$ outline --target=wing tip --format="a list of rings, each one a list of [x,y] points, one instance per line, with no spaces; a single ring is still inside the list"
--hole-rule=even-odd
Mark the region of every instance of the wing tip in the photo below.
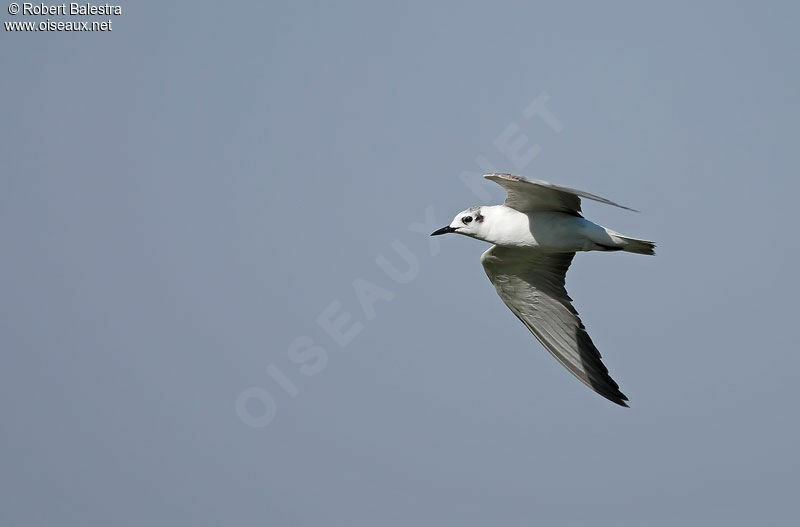
[[[627,396],[617,389],[613,392],[609,393],[607,392],[605,393],[595,390],[596,392],[608,400],[622,407],[629,408],[628,400]]]
[[[528,181],[524,177],[507,173],[487,173],[482,176],[486,179],[501,179],[511,181]]]

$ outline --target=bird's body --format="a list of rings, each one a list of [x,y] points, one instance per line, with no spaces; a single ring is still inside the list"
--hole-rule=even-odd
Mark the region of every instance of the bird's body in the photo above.
[[[580,196],[623,208],[627,208],[600,197],[577,190],[505,174],[486,174],[486,178],[497,182],[507,189],[507,198],[503,205],[473,207],[458,214],[451,224],[431,234],[458,233],[495,244],[481,256],[481,262],[502,300],[554,357],[586,385],[613,402],[627,407],[626,399],[602,362],[600,354],[589,337],[564,287],[565,276],[575,252],[596,250],[605,251],[621,251],[652,255],[655,244],[651,242],[625,236],[587,220],[580,214]]]
[[[503,205],[480,207],[481,213],[486,219],[483,223],[484,228],[475,235],[468,235],[497,245],[522,248],[533,248],[547,251],[570,252],[597,250],[622,250],[625,244],[618,233],[600,226],[580,216],[559,212],[543,211],[535,213],[524,213]]]

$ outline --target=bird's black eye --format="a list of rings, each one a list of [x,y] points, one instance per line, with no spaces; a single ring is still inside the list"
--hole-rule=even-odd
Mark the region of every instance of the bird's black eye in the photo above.
[[[473,218],[470,216],[465,216],[462,218],[462,222],[465,224],[469,223],[471,222]]]

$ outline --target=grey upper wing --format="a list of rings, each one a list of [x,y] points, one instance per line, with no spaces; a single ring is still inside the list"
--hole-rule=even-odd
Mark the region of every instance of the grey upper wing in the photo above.
[[[599,352],[593,343],[573,306],[564,286],[566,273],[575,253],[546,253],[534,250],[494,246],[482,254],[481,261],[490,279],[502,300],[536,337],[553,356],[581,381],[602,396],[619,405],[626,406],[627,397],[620,392],[618,384],[610,377]]]
[[[487,179],[492,180],[505,188],[507,193],[505,205],[521,212],[546,211],[555,211],[573,214],[580,213],[581,209],[580,197],[590,199],[636,212],[635,210],[616,203],[604,198],[585,192],[567,187],[563,187],[539,180],[529,180],[520,176],[506,174],[494,173],[483,175]]]

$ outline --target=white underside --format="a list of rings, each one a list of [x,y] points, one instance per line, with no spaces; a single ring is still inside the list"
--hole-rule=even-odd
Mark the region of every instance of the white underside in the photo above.
[[[558,212],[539,212],[528,214],[503,206],[496,206],[488,215],[491,219],[479,239],[502,246],[536,248],[552,251],[578,251],[605,250],[616,247],[624,247],[625,240],[616,232],[605,228],[581,217]]]

